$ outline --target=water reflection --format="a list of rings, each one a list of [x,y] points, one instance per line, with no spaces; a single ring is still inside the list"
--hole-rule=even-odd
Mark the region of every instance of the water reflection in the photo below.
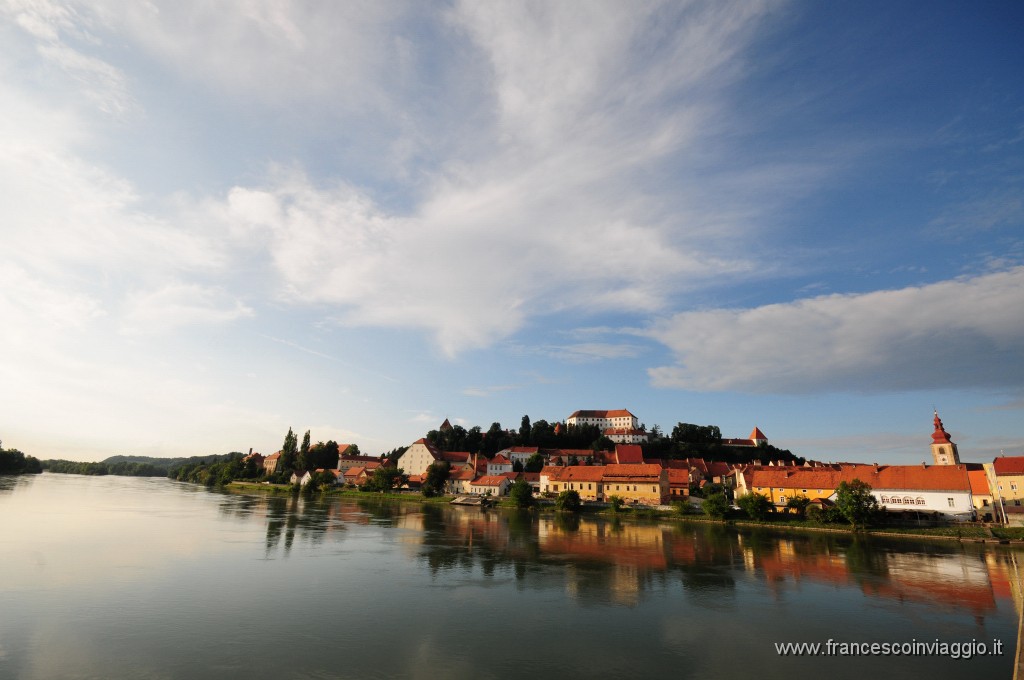
[[[718,525],[642,522],[383,501],[372,496],[328,500],[287,495],[234,495],[161,481],[44,477],[26,486],[30,493],[0,495],[7,527],[0,572],[0,678],[140,677],[198,678],[245,674],[249,677],[523,677],[734,677],[751,666],[764,678],[789,678],[810,673],[852,678],[879,671],[904,677],[966,677],[968,666],[941,659],[779,659],[773,640],[998,638],[1014,648],[1021,576],[1016,553],[1001,547],[890,540],[836,534],[741,530]],[[1010,656],[971,661],[970,674],[1005,678]],[[519,655],[495,654],[494,638],[502,630],[514,631]],[[271,624],[275,645],[251,644],[266,634]],[[45,569],[33,561],[34,550],[47,559]]]
[[[667,525],[571,515],[536,515],[526,511],[510,512],[396,503],[374,499],[330,500],[272,497],[226,497],[220,509],[230,515],[266,521],[265,557],[288,556],[297,539],[315,546],[330,537],[338,541],[348,525],[373,525],[404,530],[398,540],[415,548],[417,557],[435,578],[447,572],[468,573],[476,567],[488,579],[502,568],[510,568],[513,578],[521,582],[545,565],[568,565],[563,586],[572,597],[604,593],[599,599],[633,607],[663,578],[674,573],[685,590],[719,607],[736,587],[736,577],[744,572],[764,583],[770,592],[780,593],[804,582],[858,588],[865,596],[896,601],[937,602],[950,609],[968,609],[979,617],[996,610],[997,587],[1010,597],[1010,567],[1005,554],[951,544],[909,544],[901,542],[895,545],[876,539],[829,534],[785,536],[766,530],[739,531],[720,525]],[[702,597],[712,591],[719,599]]]
[[[0,493],[5,493],[12,492],[19,488],[27,488],[37,475],[0,475]]]
[[[868,537],[825,534],[784,536],[768,530],[736,530],[720,525],[642,523],[574,515],[539,515],[526,511],[490,511],[434,505],[403,504],[375,499],[311,499],[298,496],[224,496],[220,508],[222,514],[266,522],[265,557],[288,557],[298,539],[314,547],[327,539],[340,541],[349,525],[371,525],[403,530],[398,541],[416,549],[416,556],[435,578],[452,571],[467,574],[476,568],[488,579],[506,567],[516,581],[523,581],[547,565],[567,566],[562,585],[570,596],[607,600],[632,607],[642,600],[656,583],[659,591],[664,578],[675,574],[686,591],[720,607],[734,589],[740,572],[763,582],[769,591],[780,594],[805,582],[858,588],[865,596],[898,602],[926,602],[952,609],[966,609],[981,617],[997,610],[997,596],[1020,601],[1009,553],[947,543],[892,543]]]

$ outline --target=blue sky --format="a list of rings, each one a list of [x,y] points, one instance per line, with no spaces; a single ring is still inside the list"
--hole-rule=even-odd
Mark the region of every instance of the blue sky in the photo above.
[[[278,449],[288,426],[379,453],[411,442],[442,422],[517,427],[522,416],[560,421],[576,409],[629,408],[645,425],[718,424],[726,436],[745,436],[757,424],[775,444],[814,459],[915,463],[929,457],[932,408],[938,409],[966,461],[1024,452],[1024,10],[1020,3],[600,2],[427,3],[155,2],[8,0],[0,4],[0,349],[0,438],[40,458],[100,459],[116,453],[164,456]]]

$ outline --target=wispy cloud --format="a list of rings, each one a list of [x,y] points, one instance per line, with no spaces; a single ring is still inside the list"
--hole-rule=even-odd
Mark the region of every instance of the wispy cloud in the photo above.
[[[1004,272],[940,282],[924,286],[856,295],[832,295],[741,310],[722,309],[678,314],[654,326],[649,335],[673,350],[679,363],[649,370],[654,386],[699,390],[733,390],[766,393],[799,393],[823,391],[874,391],[1011,386],[1018,387],[1024,380],[1024,317],[1014,311],[1024,308],[1024,266]]]

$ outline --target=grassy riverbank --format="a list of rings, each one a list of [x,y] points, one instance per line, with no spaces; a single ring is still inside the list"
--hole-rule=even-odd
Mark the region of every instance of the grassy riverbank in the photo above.
[[[677,510],[663,510],[645,507],[622,507],[617,512],[608,507],[584,505],[581,514],[624,520],[650,520],[763,528],[780,531],[852,533],[848,526],[790,518],[759,522],[747,519],[714,519],[695,513],[680,514]],[[934,527],[873,527],[858,533],[888,537],[923,538],[977,542],[1024,544],[1024,527],[988,527],[970,524]],[[355,489],[338,488],[322,492],[319,496],[361,499],[380,499],[411,503],[448,505],[454,496],[442,496],[427,498],[417,493],[392,493],[366,492]],[[292,485],[234,481],[223,488],[231,491],[245,493],[293,494],[297,492]],[[542,502],[534,506],[534,511],[543,514],[554,514],[557,510],[552,502]],[[504,510],[516,510],[512,499],[502,498],[494,508]]]

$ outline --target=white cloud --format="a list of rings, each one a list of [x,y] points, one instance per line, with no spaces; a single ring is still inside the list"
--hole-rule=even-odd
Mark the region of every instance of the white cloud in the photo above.
[[[674,351],[678,364],[649,369],[654,386],[699,390],[732,390],[766,393],[799,393],[821,391],[875,391],[1006,386],[1018,387],[1024,379],[1024,300],[1024,266],[1006,271],[972,278],[961,278],[918,287],[853,295],[831,295],[749,309],[696,311],[678,314],[654,326],[648,334]]]
[[[255,315],[251,308],[222,289],[178,282],[164,285],[154,290],[139,291],[127,294],[122,315],[122,332],[134,334],[161,332],[187,325],[224,323]]]

